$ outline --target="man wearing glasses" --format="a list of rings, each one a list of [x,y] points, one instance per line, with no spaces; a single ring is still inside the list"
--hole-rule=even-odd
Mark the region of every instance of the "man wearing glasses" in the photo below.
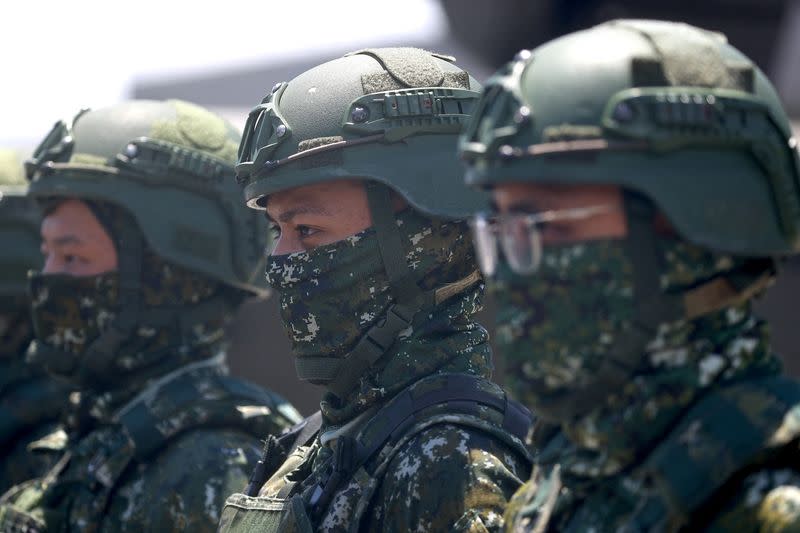
[[[520,55],[490,81],[460,147],[469,166],[467,182],[493,191],[494,212],[473,219],[475,240],[482,269],[495,283],[500,307],[498,340],[507,355],[511,391],[542,416],[530,439],[539,451],[531,480],[517,493],[505,516],[513,531],[699,531],[783,531],[799,527],[800,485],[795,407],[800,401],[800,386],[781,375],[779,361],[769,348],[768,326],[752,314],[751,303],[772,281],[778,259],[800,251],[800,176],[796,146],[784,111],[765,75],[720,35],[682,24],[622,20],[569,35]]]

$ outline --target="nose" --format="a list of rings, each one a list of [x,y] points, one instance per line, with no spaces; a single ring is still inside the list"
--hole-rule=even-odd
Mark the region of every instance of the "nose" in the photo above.
[[[286,233],[282,233],[277,242],[271,254],[271,255],[275,256],[285,255],[293,253],[305,250],[300,242],[287,236]]]
[[[42,274],[57,274],[64,273],[64,264],[51,254],[45,257],[44,264],[42,268]]]

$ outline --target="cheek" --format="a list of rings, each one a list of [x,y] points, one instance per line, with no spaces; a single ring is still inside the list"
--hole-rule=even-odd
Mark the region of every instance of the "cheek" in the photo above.
[[[97,274],[112,271],[118,269],[118,259],[117,255],[116,250],[112,247],[110,251],[106,251],[105,253],[101,254],[99,259],[96,264]]]

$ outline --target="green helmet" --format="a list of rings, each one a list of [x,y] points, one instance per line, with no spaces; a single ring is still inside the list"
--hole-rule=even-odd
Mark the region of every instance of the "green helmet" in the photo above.
[[[716,251],[751,256],[778,256],[800,252],[800,162],[789,122],[769,80],[746,56],[728,44],[724,36],[683,24],[653,21],[613,21],[550,42],[530,52],[524,51],[490,80],[471,124],[459,145],[468,166],[467,183],[488,188],[502,182],[534,182],[554,184],[615,184],[646,196],[665,214],[685,240]]]
[[[236,166],[237,179],[245,185],[245,198],[251,207],[264,208],[267,196],[281,190],[321,182],[355,177],[384,183],[399,193],[415,208],[429,215],[461,219],[485,204],[485,196],[464,187],[455,147],[457,138],[479,96],[480,86],[468,73],[454,64],[454,58],[411,48],[384,48],[357,51],[309,70],[287,83],[279,83],[249,115]]]
[[[162,259],[232,287],[257,294],[264,293],[262,270],[267,233],[263,219],[241,205],[241,191],[231,179],[239,136],[236,128],[220,117],[196,105],[178,100],[144,101],[127,102],[101,109],[81,111],[71,123],[58,122],[25,164],[30,184],[29,195],[35,198],[69,197],[106,202],[121,207],[132,216],[150,248]]]
[[[239,150],[239,160],[236,169],[237,179],[245,185],[245,199],[250,207],[264,209],[269,195],[280,191],[323,182],[353,178],[366,180],[366,194],[384,270],[394,302],[382,318],[372,325],[341,364],[333,365],[329,357],[305,357],[296,359],[299,378],[327,385],[330,391],[343,399],[360,377],[410,324],[414,317],[431,311],[446,294],[457,294],[478,282],[476,271],[461,280],[426,291],[419,286],[419,273],[409,267],[391,200],[390,188],[405,198],[414,209],[427,217],[461,220],[486,205],[487,194],[465,188],[455,148],[458,137],[479,97],[480,85],[468,73],[454,64],[455,59],[414,48],[364,49],[310,69],[287,83],[279,83],[250,113]]]
[[[27,296],[27,271],[41,266],[42,258],[40,250],[39,226],[40,220],[36,205],[25,196],[26,188],[22,161],[18,152],[3,148],[0,152],[0,245],[4,251],[0,258],[0,297],[4,308],[7,301],[9,305],[19,305],[19,300]]]

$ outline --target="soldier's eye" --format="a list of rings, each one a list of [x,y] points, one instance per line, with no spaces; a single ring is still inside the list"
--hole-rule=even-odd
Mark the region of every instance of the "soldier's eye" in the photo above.
[[[308,226],[300,225],[296,229],[298,234],[301,239],[309,237],[320,231],[316,229]]]

